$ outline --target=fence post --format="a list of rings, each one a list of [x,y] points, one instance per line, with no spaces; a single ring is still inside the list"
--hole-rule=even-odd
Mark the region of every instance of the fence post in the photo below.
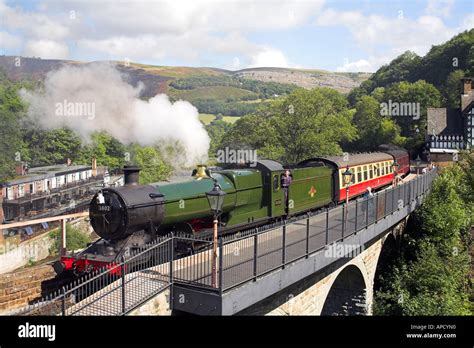
[[[122,311],[122,315],[125,315],[126,309],[125,290],[125,258],[123,255],[121,258],[121,283]]]
[[[358,201],[356,197],[355,202],[355,225],[354,234],[356,234],[358,230],[358,224],[357,226],[358,220],[357,222],[358,214]]]
[[[173,284],[173,271],[174,251],[174,243],[175,239],[172,231],[169,244],[170,246],[170,252],[169,271],[170,297],[169,299],[170,305],[170,309],[172,312],[174,306],[173,303],[174,303]]]
[[[329,244],[328,243],[329,236],[328,236],[329,220],[328,222],[329,214],[329,208],[326,208],[326,229],[325,227],[326,231],[326,238],[325,245]]]
[[[258,234],[259,233],[255,232],[254,239],[254,246],[253,265],[253,273],[254,279],[252,280],[256,281],[257,275],[257,268],[258,250]]]
[[[379,194],[381,192],[377,192],[376,195],[375,212],[375,222],[378,222],[379,220],[378,208]]]
[[[309,252],[309,217],[307,218],[306,235],[306,258],[308,258]]]
[[[285,267],[285,254],[286,248],[285,250],[286,244],[286,221],[285,221],[283,226],[283,230],[282,249],[282,269],[286,268]]]
[[[392,209],[391,213],[393,213],[395,210],[395,193],[396,187],[393,187],[392,190]]]
[[[224,258],[223,249],[223,240],[221,236],[219,239],[219,290],[220,294],[222,294],[223,288],[223,271],[224,273],[223,264],[223,256]]]
[[[365,228],[367,228],[369,224],[369,219],[368,221],[369,215],[369,201],[370,197],[367,197],[366,202],[366,224]]]
[[[169,254],[170,252],[169,270],[169,281],[171,285],[173,282],[173,270],[174,252],[174,239],[175,241],[174,235],[175,234],[171,233],[170,241],[169,246],[170,244],[170,249]]]
[[[64,256],[66,253],[66,219],[62,219],[61,222],[61,239],[60,252],[60,256]]]
[[[62,316],[65,316],[66,314],[66,305],[65,301],[66,291],[64,285],[62,288]]]
[[[342,227],[341,238],[342,242],[344,240],[344,236],[346,221],[346,212],[347,208],[345,202],[342,207]]]

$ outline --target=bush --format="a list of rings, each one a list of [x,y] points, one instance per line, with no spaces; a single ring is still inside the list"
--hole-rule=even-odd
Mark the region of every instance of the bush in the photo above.
[[[73,250],[82,249],[86,247],[89,242],[91,242],[91,238],[87,235],[82,232],[76,227],[66,223],[66,246],[67,250]],[[50,233],[50,237],[53,239],[53,243],[50,249],[50,254],[53,255],[58,254],[60,248],[61,238],[61,232],[60,227]]]

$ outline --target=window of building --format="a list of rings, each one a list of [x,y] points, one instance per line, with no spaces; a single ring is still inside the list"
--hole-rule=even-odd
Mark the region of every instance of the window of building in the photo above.
[[[20,184],[19,186],[18,184],[18,195],[19,197],[23,197],[24,195],[24,184]]]

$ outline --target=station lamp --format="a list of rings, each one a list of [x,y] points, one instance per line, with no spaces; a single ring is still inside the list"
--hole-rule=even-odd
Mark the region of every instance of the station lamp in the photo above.
[[[214,181],[214,186],[212,190],[206,193],[206,195],[209,205],[214,217],[213,222],[214,226],[213,241],[213,248],[212,271],[212,275],[211,279],[212,287],[217,287],[217,251],[218,229],[218,218],[220,214],[222,214],[223,209],[224,197],[226,194],[221,188],[217,180],[211,177]]]

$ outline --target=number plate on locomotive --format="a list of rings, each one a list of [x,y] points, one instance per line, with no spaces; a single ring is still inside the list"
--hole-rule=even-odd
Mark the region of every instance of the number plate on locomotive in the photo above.
[[[111,210],[111,206],[109,205],[98,205],[98,211],[101,212],[110,212]]]

